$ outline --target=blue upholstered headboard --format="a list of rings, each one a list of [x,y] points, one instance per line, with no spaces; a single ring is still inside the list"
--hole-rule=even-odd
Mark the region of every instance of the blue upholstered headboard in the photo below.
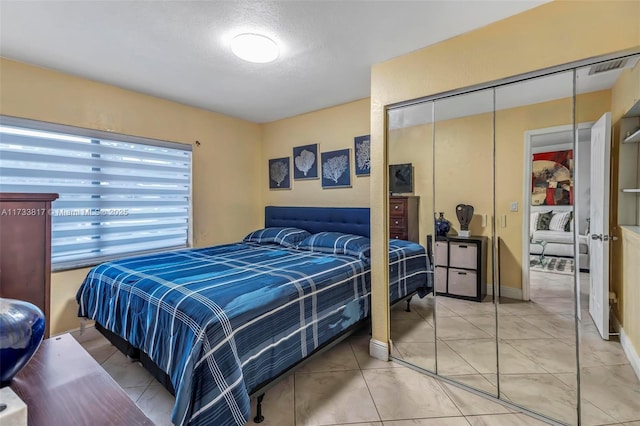
[[[294,227],[306,230],[312,233],[327,231],[340,232],[354,234],[370,237],[370,208],[311,207],[285,207],[267,206],[265,209],[265,227]]]

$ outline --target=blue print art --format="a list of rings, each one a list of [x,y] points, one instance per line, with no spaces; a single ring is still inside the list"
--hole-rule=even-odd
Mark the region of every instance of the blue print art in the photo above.
[[[355,176],[366,176],[370,175],[370,135],[366,135],[364,136],[359,136],[354,138],[355,160]]]
[[[331,188],[350,187],[350,168],[349,149],[342,149],[344,150],[339,150],[321,153],[322,173],[322,188]]]
[[[284,158],[270,159],[269,162],[269,189],[291,189],[290,168],[290,160],[288,156]]]
[[[312,179],[318,179],[318,145],[316,144],[294,147],[293,150],[294,180]]]

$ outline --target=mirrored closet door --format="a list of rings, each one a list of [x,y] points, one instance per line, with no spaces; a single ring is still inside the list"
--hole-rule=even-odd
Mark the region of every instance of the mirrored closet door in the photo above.
[[[437,373],[494,396],[498,395],[496,383],[497,367],[495,306],[493,296],[493,261],[492,250],[494,197],[493,192],[494,169],[493,162],[493,88],[435,101],[434,146],[434,218],[436,225],[434,244],[435,287],[437,296],[436,323]]]
[[[389,240],[406,240],[421,244],[431,252],[431,247],[427,240],[427,235],[433,235],[433,124],[433,102],[426,102],[388,111],[388,129],[387,133],[389,174]],[[432,372],[436,372],[435,326],[435,299],[432,292],[425,297],[413,296],[391,307],[391,337],[393,344],[393,356]],[[397,266],[392,264],[390,268],[390,284],[394,286],[394,276]]]
[[[495,155],[496,173],[495,179],[497,227],[496,231],[499,277],[498,334],[500,398],[568,424],[577,424],[577,358],[576,354],[575,305],[574,211],[577,169],[575,161],[573,103],[573,70],[496,87]]]
[[[627,225],[633,233],[640,223],[639,181],[640,145],[633,137],[640,129],[640,56],[637,52],[589,60],[590,66],[568,66],[524,76],[458,94],[437,96],[388,109],[388,165],[411,164],[415,185],[400,196],[413,197],[419,207],[417,241],[428,248],[434,269],[435,294],[422,299],[413,297],[411,312],[406,312],[404,304],[391,308],[392,357],[479,391],[564,425],[634,424],[640,420],[640,375],[618,333],[620,317],[634,331],[634,287],[629,290],[629,267],[621,264],[620,226]],[[390,217],[391,238],[410,239],[410,233],[394,233],[395,219]],[[390,212],[398,199],[390,196]]]

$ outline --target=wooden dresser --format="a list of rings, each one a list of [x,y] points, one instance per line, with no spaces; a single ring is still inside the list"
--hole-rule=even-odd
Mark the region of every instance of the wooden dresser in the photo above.
[[[419,219],[418,215],[419,207],[419,196],[390,196],[389,201],[389,223],[390,239],[398,239],[411,241],[419,243]]]
[[[22,300],[32,303],[40,308],[44,312],[46,319],[45,337],[49,337],[50,317],[49,309],[50,303],[51,249],[51,220],[50,211],[52,201],[58,198],[58,194],[42,193],[0,193],[0,297]]]
[[[475,237],[460,237],[448,236],[446,237],[436,237],[435,248],[435,287],[437,294],[452,297],[480,302],[484,299],[487,293],[487,273],[486,266],[488,237],[481,236]]]

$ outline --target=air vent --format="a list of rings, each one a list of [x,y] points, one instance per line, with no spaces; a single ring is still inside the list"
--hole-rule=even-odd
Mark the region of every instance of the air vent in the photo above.
[[[619,69],[624,68],[628,60],[627,57],[623,59],[619,59],[606,62],[594,65],[589,69],[589,75],[597,74],[605,72]]]

